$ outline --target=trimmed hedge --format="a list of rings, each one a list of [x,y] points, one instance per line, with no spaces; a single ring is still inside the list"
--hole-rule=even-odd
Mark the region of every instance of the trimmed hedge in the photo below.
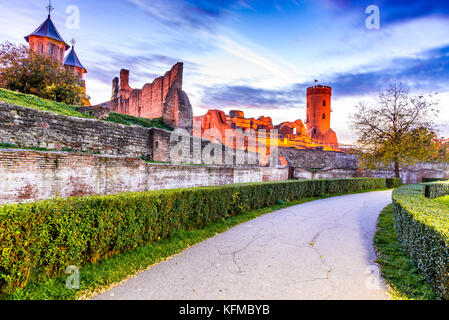
[[[437,182],[444,181],[448,181],[449,179],[445,178],[422,178],[422,182],[424,183]]]
[[[432,199],[443,196],[449,195],[449,181],[445,182],[439,182],[429,183],[425,184],[425,196],[430,199]]]
[[[425,197],[426,185],[420,184],[421,185],[405,186],[398,189],[393,192],[393,209],[395,229],[401,245],[423,273],[427,281],[435,290],[440,297],[444,299],[449,299],[449,208],[435,201]]]
[[[386,184],[387,188],[398,188],[402,186],[403,184],[403,182],[401,178],[387,178],[386,180]]]
[[[76,197],[0,207],[0,292],[7,293],[18,287],[22,287],[35,278],[62,275],[68,266],[75,265],[79,267],[136,247],[142,244],[169,237],[175,230],[187,230],[202,227],[209,223],[251,210],[271,206],[281,202],[304,198],[385,188],[386,179],[370,178],[354,179],[312,180],[232,185],[217,187],[155,191],[102,196]]]

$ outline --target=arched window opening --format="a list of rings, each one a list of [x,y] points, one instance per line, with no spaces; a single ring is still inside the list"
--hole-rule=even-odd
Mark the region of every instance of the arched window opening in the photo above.
[[[326,119],[326,115],[327,114],[323,113],[322,118],[324,121]]]

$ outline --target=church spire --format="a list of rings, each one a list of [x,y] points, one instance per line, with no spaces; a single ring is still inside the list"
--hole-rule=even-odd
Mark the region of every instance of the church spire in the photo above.
[[[29,43],[30,49],[35,52],[40,53],[48,57],[52,57],[62,63],[63,63],[64,59],[64,54],[70,47],[63,39],[51,19],[51,13],[54,9],[51,0],[49,0],[49,3],[46,9],[48,12],[48,18],[32,33],[25,37],[25,40]]]

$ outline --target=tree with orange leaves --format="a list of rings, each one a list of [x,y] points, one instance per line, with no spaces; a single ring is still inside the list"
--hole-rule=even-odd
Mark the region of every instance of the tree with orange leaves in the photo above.
[[[86,98],[80,79],[77,75],[70,70],[65,69],[57,60],[50,58],[38,53],[35,53],[23,45],[17,46],[11,43],[7,42],[0,45],[0,85],[2,88],[27,94],[32,94],[42,98],[65,103],[71,105],[84,105]]]

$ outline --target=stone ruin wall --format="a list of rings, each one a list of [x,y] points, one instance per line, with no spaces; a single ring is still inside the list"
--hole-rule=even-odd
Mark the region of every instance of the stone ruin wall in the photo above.
[[[54,113],[4,103],[0,103],[0,143],[12,144],[27,148],[40,148],[60,150],[66,149],[78,152],[134,157],[144,157],[150,160],[162,162],[170,162],[170,150],[177,142],[170,142],[172,132],[156,128],[146,128],[139,126],[132,126],[117,124],[99,120],[65,116]],[[222,149],[223,160],[227,151],[235,153],[235,150],[221,145],[212,144],[207,141],[201,141],[202,150],[207,146]],[[255,158],[255,166],[259,163],[259,154],[244,151],[246,160],[251,157]],[[194,137],[190,142],[192,153],[194,140],[200,141]]]
[[[113,91],[112,100],[101,105],[109,107],[111,111],[123,114],[150,119],[161,118],[168,125],[174,128],[180,128],[185,129],[191,132],[193,124],[193,110],[187,95],[182,89],[183,81],[183,63],[178,63],[162,77],[157,78],[151,83],[145,84],[142,89],[135,89],[131,88],[129,82],[130,78],[130,74],[129,70],[121,70],[120,77],[113,80]]]

